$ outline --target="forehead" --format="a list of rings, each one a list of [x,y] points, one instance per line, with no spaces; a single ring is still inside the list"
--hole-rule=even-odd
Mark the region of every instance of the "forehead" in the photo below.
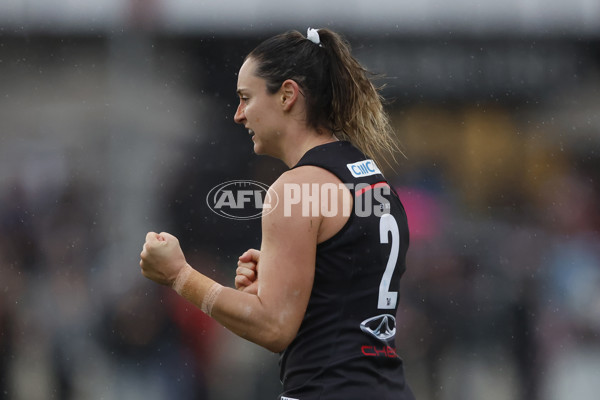
[[[249,57],[243,64],[240,69],[238,75],[238,90],[240,90],[256,86],[261,84],[264,84],[264,80],[255,75],[256,61]]]
[[[256,61],[252,58],[247,58],[244,62],[240,68],[239,72],[239,76],[246,75],[254,75],[254,71],[256,67]]]

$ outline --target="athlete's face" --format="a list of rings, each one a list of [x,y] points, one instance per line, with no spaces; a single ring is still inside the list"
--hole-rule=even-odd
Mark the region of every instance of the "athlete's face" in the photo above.
[[[278,99],[277,93],[273,94],[268,93],[265,80],[255,75],[256,62],[252,58],[248,58],[244,63],[240,69],[238,76],[237,92],[240,99],[240,102],[234,117],[235,122],[244,126],[252,136],[254,144],[254,150],[256,154],[268,154],[277,157],[278,155],[279,142],[281,138],[281,109],[278,105],[277,99]]]

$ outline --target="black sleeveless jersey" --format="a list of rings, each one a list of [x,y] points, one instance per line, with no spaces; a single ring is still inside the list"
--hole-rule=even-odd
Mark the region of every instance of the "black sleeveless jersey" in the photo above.
[[[307,152],[294,168],[307,165],[320,167],[333,173],[349,188],[354,200],[353,211],[344,227],[334,236],[317,246],[315,277],[306,313],[295,339],[281,354],[280,365],[284,392],[280,395],[279,400],[315,400],[392,399],[396,400],[415,399],[405,381],[402,361],[396,353],[394,339],[396,328],[395,318],[399,297],[400,278],[405,270],[405,259],[409,238],[405,211],[396,193],[389,185],[373,161],[368,159],[349,142],[339,141],[315,147]]]

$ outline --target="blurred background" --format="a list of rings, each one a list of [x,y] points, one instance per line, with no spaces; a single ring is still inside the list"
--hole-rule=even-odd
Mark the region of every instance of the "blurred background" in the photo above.
[[[248,248],[260,246],[260,221],[231,221],[212,214],[204,201],[210,188],[230,179],[253,179],[270,185],[285,168],[279,161],[254,155],[246,131],[232,121],[237,104],[236,75],[245,55],[263,39],[286,30],[326,26],[343,34],[352,44],[355,56],[373,72],[381,73],[388,110],[405,154],[396,169],[385,172],[405,203],[412,234],[398,320],[398,352],[404,358],[409,381],[419,400],[596,399],[600,386],[600,0],[410,1],[306,1],[290,4],[273,0],[236,1],[144,0],[75,1],[63,0],[3,0],[0,4],[0,398],[5,399],[274,399],[279,390],[277,356],[233,336],[168,290],[141,277],[138,258],[147,230],[170,231],[179,237],[192,266],[232,287],[238,255]]]

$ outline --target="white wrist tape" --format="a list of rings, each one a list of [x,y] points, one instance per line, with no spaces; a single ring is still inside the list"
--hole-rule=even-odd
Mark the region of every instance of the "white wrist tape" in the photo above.
[[[210,287],[204,296],[200,308],[207,315],[211,316],[213,306],[219,294],[224,287],[215,281]],[[191,276],[193,269],[188,263],[186,266],[181,269],[171,287],[181,296],[188,297],[184,293],[185,287]],[[189,288],[187,293],[189,296]]]
[[[204,298],[202,302],[201,309],[204,312],[211,317],[213,307],[216,301],[218,296],[223,288],[223,286],[216,282],[209,288],[209,289]]]
[[[172,287],[180,296],[181,294],[185,284],[189,278],[192,271],[192,267],[187,264],[179,271],[179,272],[175,280],[172,285]]]

